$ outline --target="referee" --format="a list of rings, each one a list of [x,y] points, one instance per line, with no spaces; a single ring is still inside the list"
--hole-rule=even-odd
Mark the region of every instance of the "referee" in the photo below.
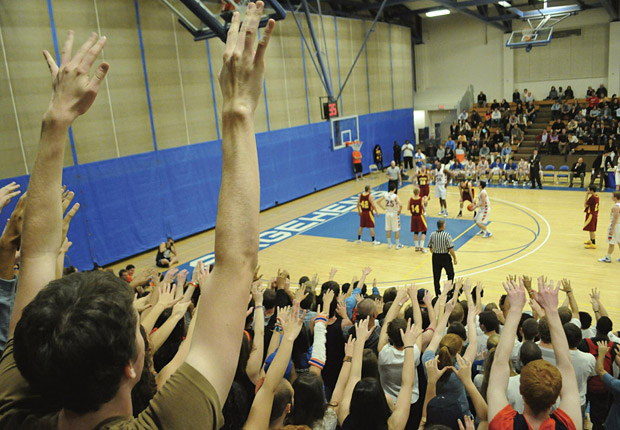
[[[439,296],[441,292],[440,281],[442,270],[445,269],[449,280],[454,280],[454,269],[453,264],[457,265],[457,258],[454,249],[453,240],[450,234],[445,231],[446,220],[440,218],[437,222],[437,230],[431,234],[428,242],[428,246],[432,253],[434,283],[436,295]]]

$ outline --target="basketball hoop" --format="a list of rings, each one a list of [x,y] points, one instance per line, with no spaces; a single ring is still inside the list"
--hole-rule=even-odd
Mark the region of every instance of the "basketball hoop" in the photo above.
[[[352,146],[354,150],[359,151],[363,143],[362,141],[348,141],[344,143],[347,146]]]

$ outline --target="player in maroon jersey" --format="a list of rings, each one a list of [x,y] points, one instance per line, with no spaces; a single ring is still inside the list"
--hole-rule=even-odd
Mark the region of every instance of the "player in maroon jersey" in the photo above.
[[[424,253],[428,252],[424,246],[427,229],[427,225],[424,208],[427,201],[427,196],[421,196],[420,188],[414,187],[413,196],[409,202],[409,210],[411,214],[411,230],[414,234],[414,244],[416,244],[415,251],[420,251]]]
[[[462,177],[459,184],[460,200],[460,209],[459,213],[457,217],[462,217],[463,206],[465,201],[469,201],[470,203],[474,203],[475,199],[475,189],[473,186],[472,182],[463,177]],[[476,215],[474,212],[474,219]]]
[[[586,214],[583,230],[589,232],[590,239],[585,242],[585,249],[597,249],[596,240],[596,233],[598,216],[599,206],[599,197],[596,192],[597,189],[595,185],[590,185],[588,189],[585,201],[585,207],[584,211]]]
[[[416,174],[417,182],[419,187],[420,193],[420,197],[425,197],[424,206],[424,214],[426,215],[427,208],[428,202],[428,197],[430,193],[429,181],[430,181],[427,169],[425,164],[422,164],[420,171]]]
[[[375,220],[373,213],[378,214],[378,212],[373,198],[370,192],[371,188],[368,184],[364,192],[360,194],[357,205],[357,209],[360,216],[360,226],[358,232],[358,238],[357,243],[361,243],[361,237],[363,228],[369,228],[371,233],[372,243],[374,245],[379,245],[381,242],[376,241],[374,232]]]

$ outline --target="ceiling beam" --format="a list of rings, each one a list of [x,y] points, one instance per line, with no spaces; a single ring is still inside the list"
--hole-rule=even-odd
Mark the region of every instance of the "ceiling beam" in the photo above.
[[[618,6],[618,0],[601,0],[602,5],[613,20],[617,20],[619,19]]]
[[[453,10],[457,12],[474,18],[478,20],[491,25],[505,32],[509,30],[502,24],[496,21],[491,20],[467,8],[460,8],[458,3],[453,0],[433,0],[437,3],[449,9]]]

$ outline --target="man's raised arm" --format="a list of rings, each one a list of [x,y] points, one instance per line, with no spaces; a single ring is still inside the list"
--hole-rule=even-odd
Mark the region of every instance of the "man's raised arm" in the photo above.
[[[91,80],[90,75],[91,67],[102,49],[106,41],[105,37],[100,38],[94,33],[72,57],[73,34],[71,30],[62,49],[60,66],[58,66],[48,51],[43,52],[51,72],[53,89],[50,103],[44,115],[38,151],[28,188],[28,198],[26,204],[21,245],[21,258],[22,262],[19,285],[10,324],[9,335],[12,335],[24,308],[42,288],[55,278],[57,256],[63,240],[62,195],[62,172],[64,156],[65,141],[69,127],[76,118],[87,111],[95,100],[100,84],[107,72],[109,65],[104,62],[97,68]]]
[[[194,336],[186,361],[204,376],[215,389],[223,406],[233,380],[237,363],[229,357],[237,357],[241,348],[242,333],[246,316],[246,307],[257,259],[259,236],[260,183],[254,128],[254,113],[262,90],[265,52],[276,21],[270,20],[256,50],[254,45],[257,39],[258,27],[263,10],[263,1],[249,4],[241,30],[239,13],[234,13],[224,52],[224,62],[219,78],[223,99],[222,117],[223,131],[222,151],[223,157],[222,176],[215,233],[215,252],[216,266],[207,281],[201,306],[198,311]]]

